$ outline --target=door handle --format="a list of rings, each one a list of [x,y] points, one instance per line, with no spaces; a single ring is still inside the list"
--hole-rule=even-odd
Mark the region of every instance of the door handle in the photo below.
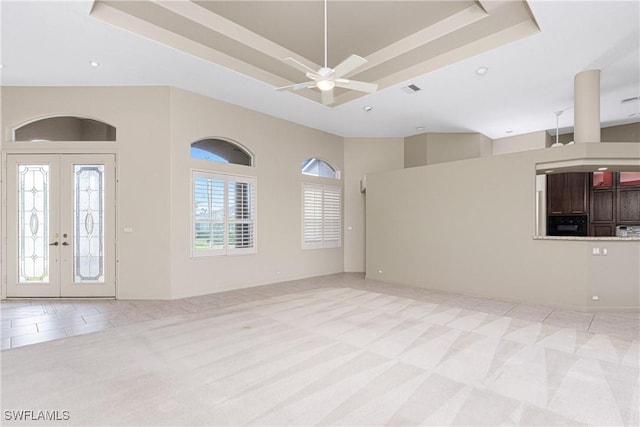
[[[62,245],[65,246],[69,246],[69,243],[67,242],[63,242]]]
[[[50,243],[49,246],[58,246],[59,244],[59,243],[57,240],[56,242]]]

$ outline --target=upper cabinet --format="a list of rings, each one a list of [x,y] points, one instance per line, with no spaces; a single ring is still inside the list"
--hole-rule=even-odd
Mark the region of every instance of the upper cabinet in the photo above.
[[[547,175],[547,213],[550,215],[572,215],[570,214],[583,215],[588,213],[588,199],[590,180],[590,173],[560,173]]]
[[[593,172],[592,177],[592,189],[604,189],[613,188],[614,184],[613,177],[613,172]]]
[[[619,172],[618,177],[617,199],[618,223],[625,225],[636,225],[640,224],[640,173],[636,172]]]
[[[590,234],[594,236],[615,236],[616,225],[640,225],[640,172],[594,172],[592,180],[590,220],[591,228]]]
[[[618,181],[619,187],[625,187],[640,186],[640,172],[619,172],[619,179]]]

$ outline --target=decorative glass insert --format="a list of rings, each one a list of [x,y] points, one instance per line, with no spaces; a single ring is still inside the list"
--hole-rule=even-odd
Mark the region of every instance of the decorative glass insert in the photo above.
[[[197,141],[191,144],[191,158],[206,160],[215,162],[236,164],[250,166],[254,165],[252,156],[249,152],[239,145],[229,141],[221,139],[214,139],[210,138]]]
[[[39,165],[18,165],[18,180],[19,184],[18,193],[19,218],[18,229],[18,250],[19,256],[18,283],[40,283],[49,281],[49,165],[41,164]]]
[[[593,172],[592,177],[592,184],[593,188],[609,188],[613,187],[613,172]]]
[[[319,177],[338,179],[340,179],[339,172],[328,163],[322,160],[315,158],[311,158],[302,162],[301,170],[303,175],[307,175]]]
[[[101,283],[105,281],[104,268],[104,240],[105,236],[104,223],[105,210],[104,203],[104,165],[81,165],[75,164],[74,170],[74,283]]]
[[[202,172],[193,172],[193,201],[194,205],[193,242],[193,256],[227,255],[234,254],[249,254],[256,253],[256,178],[235,176]]]
[[[28,141],[35,142],[58,141],[116,141],[116,128],[106,123],[90,119],[71,116],[60,116],[47,118],[28,123],[14,130],[14,140],[23,142]]]
[[[619,175],[619,180],[620,186],[636,186],[640,185],[640,172],[620,172]]]

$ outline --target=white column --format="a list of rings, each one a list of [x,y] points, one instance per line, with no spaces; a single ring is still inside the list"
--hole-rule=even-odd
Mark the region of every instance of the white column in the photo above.
[[[588,70],[577,74],[574,79],[574,141],[578,143],[601,142],[600,125],[600,70]]]

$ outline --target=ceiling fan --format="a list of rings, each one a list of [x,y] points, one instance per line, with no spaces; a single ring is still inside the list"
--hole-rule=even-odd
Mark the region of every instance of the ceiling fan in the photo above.
[[[327,64],[327,0],[324,0],[324,66],[316,71],[297,60],[290,57],[283,59],[293,67],[303,72],[310,81],[299,83],[277,88],[276,90],[282,90],[295,91],[307,88],[316,88],[320,90],[322,103],[328,106],[334,102],[333,88],[337,87],[369,93],[377,92],[378,84],[351,80],[343,77],[365,64],[367,60],[357,55],[353,54],[348,57],[334,68],[329,68]]]

